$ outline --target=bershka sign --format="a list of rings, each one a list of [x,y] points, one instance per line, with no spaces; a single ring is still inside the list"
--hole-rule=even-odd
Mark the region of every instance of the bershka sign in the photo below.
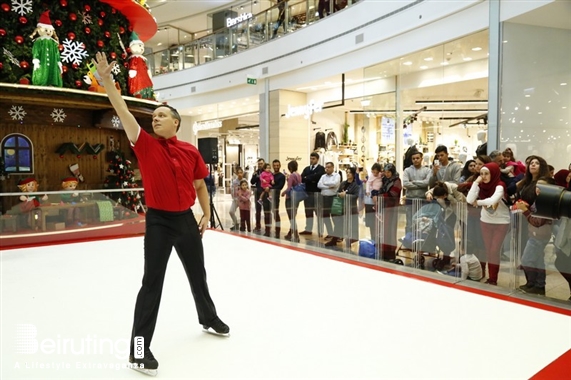
[[[285,115],[286,118],[294,117],[303,115],[305,119],[308,119],[313,113],[322,112],[323,103],[316,103],[313,99],[307,105],[299,106],[294,106],[288,105],[288,109]]]
[[[214,121],[199,122],[195,122],[193,125],[193,131],[195,135],[196,135],[198,131],[205,130],[221,128],[222,126],[222,121],[218,120],[212,120]]]
[[[227,18],[226,21],[226,26],[229,27],[233,26],[237,24],[247,20],[253,17],[252,13],[244,13],[234,18]]]

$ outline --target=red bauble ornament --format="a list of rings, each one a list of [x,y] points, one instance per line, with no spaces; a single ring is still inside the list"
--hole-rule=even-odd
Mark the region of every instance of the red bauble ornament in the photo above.
[[[6,34],[6,30],[2,29],[0,29],[0,37],[4,37]]]
[[[67,73],[68,69],[68,67],[66,66],[62,66],[62,69],[63,73]]]
[[[26,70],[30,67],[29,66],[28,62],[24,61],[23,61],[21,62],[20,63],[20,67],[25,70]]]
[[[111,11],[112,14],[116,14],[116,12],[117,12],[115,8],[112,8]]]
[[[111,38],[111,33],[109,31],[105,31],[104,34],[105,37],[107,38]]]
[[[28,85],[30,83],[28,78],[22,77],[19,81],[20,84]]]
[[[26,17],[22,16],[20,17],[19,18],[19,22],[23,25],[27,24],[28,21]]]
[[[77,88],[81,88],[82,86],[82,82],[80,80],[76,80],[75,83],[75,84]]]
[[[97,155],[93,155],[93,157],[92,155],[93,159],[97,159]]]
[[[4,69],[3,68],[3,64],[4,63],[0,62],[0,70]]]
[[[59,44],[58,47],[59,50],[62,51],[64,50],[64,48],[62,44]]]
[[[97,45],[99,48],[103,48],[104,44],[105,43],[101,40],[99,40],[97,41]]]
[[[60,0],[60,5],[64,7],[65,7],[69,4],[67,4],[67,0]]]
[[[11,8],[10,5],[6,4],[7,3],[2,3],[1,7],[3,11],[8,12],[9,12]]]
[[[97,23],[98,23],[99,26],[103,26],[103,20],[102,19],[98,19]]]
[[[54,22],[55,26],[59,28],[60,26],[61,28],[62,24],[61,20],[57,19],[59,20],[55,20]]]
[[[87,4],[83,6],[85,7],[84,8],[86,12],[89,12],[91,9],[89,5]]]
[[[80,158],[81,158],[81,155],[78,155],[75,157]],[[77,84],[77,83],[76,82],[76,84]]]
[[[85,27],[85,33],[89,35],[91,33],[91,29],[89,27]]]
[[[74,40],[76,36],[74,32],[69,32],[67,35],[67,36],[70,40]]]
[[[70,20],[75,22],[77,19],[77,15],[74,13],[70,13],[69,16],[68,16]]]
[[[16,36],[14,39],[16,43],[21,44],[24,42],[24,38],[21,36]]]
[[[124,27],[120,26],[119,28],[119,32],[120,34],[124,34],[125,32],[125,31]]]
[[[72,66],[73,69],[76,70],[80,67],[79,66],[77,63],[73,63]]]
[[[133,26],[131,25],[130,24],[128,28],[129,32],[132,32],[133,30]]]
[[[116,54],[115,52],[111,52],[109,55],[111,59],[115,60],[116,58]]]
[[[124,67],[127,68],[128,68],[129,65],[128,62],[124,62]]]
[[[100,14],[101,18],[105,18],[106,14],[104,11],[101,11]]]
[[[127,54],[126,53],[122,53],[121,55],[122,59],[126,59],[127,58]]]

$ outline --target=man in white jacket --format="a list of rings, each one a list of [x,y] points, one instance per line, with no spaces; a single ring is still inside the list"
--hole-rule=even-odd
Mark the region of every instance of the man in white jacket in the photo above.
[[[426,191],[428,190],[429,179],[432,171],[429,168],[422,165],[423,161],[423,153],[419,152],[415,152],[411,157],[413,164],[404,170],[403,175],[403,186],[406,190],[406,222],[405,233],[411,231],[412,225],[412,216],[417,210],[413,210],[412,201],[414,199],[424,199]]]
[[[341,182],[340,174],[334,171],[334,164],[330,162],[325,163],[325,174],[322,175],[318,182],[317,186],[321,191],[321,195],[323,199],[322,215],[324,224],[327,230],[328,236],[333,236],[333,226],[331,216],[331,209],[333,198],[337,195],[337,191]]]

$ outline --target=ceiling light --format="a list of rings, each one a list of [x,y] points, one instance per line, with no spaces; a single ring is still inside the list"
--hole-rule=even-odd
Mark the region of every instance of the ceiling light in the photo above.
[[[160,42],[156,45],[159,46],[163,45],[162,44],[162,42]]]
[[[424,61],[431,61],[434,59],[431,57],[428,57],[424,58]]]
[[[562,86],[566,86],[568,84],[565,82],[559,84]]]
[[[412,65],[412,62],[411,61],[407,61],[402,64],[408,66]]]
[[[479,51],[483,49],[480,47],[475,47],[470,50],[475,51]]]
[[[362,99],[361,102],[361,106],[365,107],[370,105],[371,101],[370,99]]]
[[[415,102],[416,104],[421,105],[436,105],[457,104],[486,104],[489,102],[486,100],[420,100]]]
[[[444,66],[449,65],[449,62],[445,61],[441,62],[440,64]]]
[[[428,68],[429,67],[424,65],[419,67],[421,68],[419,69],[422,69],[423,70]]]
[[[464,57],[463,60],[466,61],[470,61],[473,59],[470,57]]]

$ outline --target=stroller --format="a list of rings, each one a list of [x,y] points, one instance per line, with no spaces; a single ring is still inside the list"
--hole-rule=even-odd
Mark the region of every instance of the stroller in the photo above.
[[[450,254],[455,248],[454,227],[456,220],[454,213],[445,220],[445,213],[443,208],[436,200],[423,206],[413,215],[412,222],[412,231],[406,233],[404,237],[398,240],[402,243],[396,252],[396,256],[408,259],[412,259],[415,267],[425,268],[425,262],[427,257],[434,258],[432,265],[434,269],[441,270],[445,264],[444,256],[450,256]],[[394,263],[405,265],[402,259],[396,259]]]

